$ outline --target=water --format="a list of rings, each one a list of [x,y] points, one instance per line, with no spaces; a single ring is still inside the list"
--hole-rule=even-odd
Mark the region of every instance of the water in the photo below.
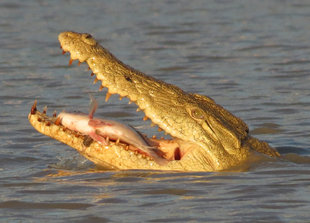
[[[35,1],[1,0],[0,5],[0,126],[0,222],[205,222],[310,222],[310,167],[309,163],[310,145],[310,3],[306,1],[165,1],[63,1]],[[113,95],[108,103],[104,103],[104,93],[96,91],[99,86],[94,86],[85,65],[67,67],[69,56],[62,56],[57,39],[58,33],[67,30],[91,33],[106,47],[124,62],[146,73],[179,86],[185,90],[207,95],[244,120],[252,130],[252,134],[278,148],[291,161],[265,162],[254,165],[246,172],[202,173],[189,173],[146,171],[108,171],[99,169],[81,157],[72,149],[38,133],[28,124],[27,115],[34,99],[38,99],[39,108],[48,105],[48,112],[76,109],[87,112],[89,100],[87,93],[91,92],[101,103],[97,114],[109,118],[115,118],[138,127],[150,136],[157,130],[148,128],[149,124],[142,121],[143,114],[135,112],[136,107],[120,100]]]

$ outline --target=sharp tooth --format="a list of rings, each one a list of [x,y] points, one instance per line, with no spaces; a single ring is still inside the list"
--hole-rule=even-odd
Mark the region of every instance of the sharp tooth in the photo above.
[[[58,117],[55,122],[55,126],[56,124],[57,126],[60,125],[61,121],[60,117]]]
[[[127,145],[125,148],[126,152],[127,151],[129,150],[129,146]]]
[[[119,137],[116,141],[116,145],[118,145],[120,141]]]
[[[128,104],[132,104],[132,102],[133,101],[129,100]]]
[[[72,65],[73,60],[72,59],[71,57],[69,61],[69,66]]]
[[[63,56],[66,52],[67,51],[62,50],[62,51]]]
[[[87,69],[90,70],[90,69],[89,65]]]
[[[81,63],[81,62],[79,60],[78,65],[79,67]]]
[[[136,150],[134,152],[136,156],[138,153],[138,151]]]
[[[56,117],[57,116],[56,109],[53,114],[53,117]]]
[[[99,88],[99,91],[102,91],[104,87],[104,86],[101,85]]]
[[[105,100],[105,102],[109,102],[108,101],[111,95],[111,93],[107,92]]]
[[[152,126],[150,127],[152,127],[156,126],[155,125],[152,121],[150,125]]]
[[[141,111],[141,109],[139,108],[137,108],[136,111],[137,112]]]
[[[43,112],[41,113],[46,114],[47,112],[47,107],[46,105],[43,109]]]
[[[143,117],[143,121],[145,121],[149,119],[147,118],[149,117],[145,116]]]
[[[122,98],[124,97],[120,96],[120,100],[124,99]]]
[[[34,115],[35,114],[37,110],[36,106],[37,104],[37,100],[35,100],[34,103],[31,108],[31,114]]]
[[[94,73],[92,71],[91,76],[94,76]]]
[[[156,135],[153,135],[152,138],[155,139],[156,139]]]
[[[96,77],[93,82],[93,84],[96,84],[98,80]]]
[[[159,132],[164,131],[160,128],[158,128],[158,130]]]
[[[106,137],[106,143],[109,144],[110,143],[109,138],[110,137]]]

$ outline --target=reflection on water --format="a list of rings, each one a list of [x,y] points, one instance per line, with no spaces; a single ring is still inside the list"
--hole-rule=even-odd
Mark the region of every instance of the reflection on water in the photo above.
[[[264,1],[248,2],[242,1],[224,2],[220,1],[208,2],[198,0],[169,2],[149,1],[33,1],[4,0],[0,2],[0,126],[0,211],[1,221],[8,222],[182,222],[309,222],[310,186],[309,134],[310,118],[310,37],[309,16],[310,4],[306,1]],[[165,81],[175,84],[188,91],[207,95],[247,122],[252,134],[278,148],[284,157],[280,160],[251,158],[241,173],[238,168],[230,172],[210,173],[194,173],[147,171],[113,171],[100,169],[80,156],[72,149],[34,131],[28,122],[27,115],[34,99],[49,107],[48,112],[76,109],[87,112],[89,100],[88,93],[92,93],[99,101],[98,115],[109,118],[115,118],[135,126],[148,135],[158,134],[156,130],[149,128],[149,123],[142,121],[142,113],[135,113],[136,105],[130,105],[113,95],[107,104],[97,86],[93,86],[86,65],[68,67],[66,58],[62,56],[57,39],[58,32],[69,30],[91,33],[118,57],[132,66]]]

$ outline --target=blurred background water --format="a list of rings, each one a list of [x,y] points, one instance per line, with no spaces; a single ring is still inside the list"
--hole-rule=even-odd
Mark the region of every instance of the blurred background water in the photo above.
[[[151,1],[135,0],[131,1],[31,0],[26,1],[2,0],[0,4],[0,214],[1,222],[205,222],[310,222],[310,167],[309,163],[310,145],[310,2],[306,0],[294,1],[277,0],[247,1],[238,0],[216,1]],[[266,162],[254,166],[247,172],[199,173],[186,173],[147,171],[112,171],[100,170],[69,147],[36,132],[28,122],[27,116],[34,99],[38,99],[39,107],[48,106],[49,112],[75,109],[88,112],[89,91],[98,99],[100,106],[97,114],[103,117],[117,119],[138,127],[150,136],[157,131],[142,121],[143,114],[135,112],[136,106],[119,101],[118,96],[112,96],[108,103],[104,103],[104,94],[97,91],[98,87],[93,85],[86,66],[67,66],[69,57],[61,55],[57,38],[58,34],[66,30],[90,33],[122,61],[150,75],[176,85],[187,91],[208,95],[247,123],[253,135],[268,142],[283,154],[294,153],[290,161]]]

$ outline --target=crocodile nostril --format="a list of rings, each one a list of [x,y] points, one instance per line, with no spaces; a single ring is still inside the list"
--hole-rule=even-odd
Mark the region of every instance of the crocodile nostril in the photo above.
[[[125,75],[125,79],[130,82],[132,82],[132,79],[130,77],[126,76]]]

